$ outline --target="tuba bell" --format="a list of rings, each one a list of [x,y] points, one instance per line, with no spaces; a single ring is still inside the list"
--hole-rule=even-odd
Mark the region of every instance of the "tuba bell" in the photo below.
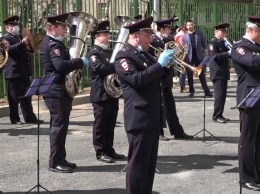
[[[112,63],[115,61],[115,57],[119,50],[120,50],[125,46],[123,45],[127,42],[129,34],[129,30],[125,28],[124,27],[124,26],[132,24],[136,22],[137,20],[134,18],[126,16],[116,16],[114,20],[118,27],[119,31],[118,39],[114,42],[116,42],[112,55],[110,59],[110,63]],[[121,84],[118,78],[117,74],[113,74],[106,76],[104,79],[104,87],[109,96],[115,98],[119,98],[122,94],[123,93]]]
[[[87,50],[86,43],[87,35],[91,32],[97,28],[98,22],[93,16],[87,13],[81,12],[71,12],[66,21],[66,24],[69,29],[69,51],[71,58],[71,59],[78,58],[83,57],[81,56],[86,56]],[[74,97],[75,95],[79,93],[79,89],[80,83],[81,82],[84,69],[78,69],[80,70],[75,70],[66,75],[65,80],[65,88],[67,93],[70,97]]]

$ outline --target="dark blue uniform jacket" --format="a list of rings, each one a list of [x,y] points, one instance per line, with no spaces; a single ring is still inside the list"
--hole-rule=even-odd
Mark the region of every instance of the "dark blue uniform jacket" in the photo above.
[[[211,80],[228,80],[230,79],[229,64],[229,52],[228,54],[229,49],[225,46],[225,44],[223,40],[220,40],[215,37],[209,42],[209,46],[208,51],[209,51],[209,55],[215,55],[215,56],[214,60],[210,63],[210,76]]]
[[[260,47],[249,40],[245,38],[242,38],[242,39],[234,44],[232,49],[231,56],[231,57],[233,61],[234,67],[238,77],[237,94],[237,104],[239,104],[247,95],[252,87],[254,87],[259,86],[260,82]]]
[[[70,59],[70,56],[68,48],[61,42],[47,35],[46,35],[41,46],[40,51],[41,61],[45,71],[45,75],[51,75],[51,74],[55,75],[55,78],[50,87],[48,91],[49,92],[44,93],[43,96],[48,97],[59,97],[65,94],[66,90],[65,89],[65,77],[68,73],[73,71],[74,70],[83,68],[83,63],[82,59],[78,58],[74,59]]]
[[[113,63],[109,63],[109,61],[111,57],[111,53],[109,50],[105,50],[99,46],[98,45],[94,45],[90,50],[87,55],[88,60],[89,59],[90,63],[91,77],[92,81],[91,84],[90,101],[93,102],[99,102],[107,100],[107,99],[111,99],[107,93],[104,87],[104,81],[105,77],[111,74],[115,73],[115,67]]]
[[[163,123],[162,118],[162,101],[160,80],[159,78],[164,74],[164,70],[159,63],[157,63],[153,56],[146,52],[146,59],[136,48],[127,43],[123,50],[119,51],[116,57],[115,64],[116,71],[120,79],[120,81],[123,87],[124,107],[124,117],[125,127],[126,131],[131,132],[145,133],[151,131],[157,130],[159,131],[162,127]]]
[[[8,55],[9,55],[7,63],[5,66],[4,70],[4,74],[5,78],[27,78],[32,75],[32,65],[30,59],[30,55],[25,46],[26,45],[22,43],[22,36],[20,35],[14,35],[10,33],[3,35],[3,39],[7,40],[9,42],[9,46]]]

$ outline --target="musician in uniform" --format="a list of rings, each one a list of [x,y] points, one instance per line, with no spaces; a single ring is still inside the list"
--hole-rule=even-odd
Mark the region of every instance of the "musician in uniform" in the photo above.
[[[259,86],[260,82],[260,45],[259,47],[260,39],[260,17],[249,16],[249,22],[246,22],[245,30],[246,30],[245,34],[240,40],[233,45],[231,53],[231,57],[233,61],[234,67],[238,77],[237,90],[237,104],[239,105],[248,94],[252,88]],[[255,190],[260,190],[260,173],[259,169],[260,165],[260,145],[259,141],[260,137],[260,126],[259,122],[260,114],[260,107],[256,103],[256,106],[251,108],[245,108],[241,107],[239,110],[240,114],[240,129],[241,135],[240,135],[238,152],[239,158],[239,168],[240,184],[244,187],[248,189]]]
[[[10,114],[10,120],[12,124],[23,124],[20,119],[19,115],[18,106],[20,104],[25,123],[34,123],[43,122],[42,120],[38,120],[33,112],[32,101],[31,97],[19,98],[24,95],[27,89],[30,85],[30,77],[32,74],[32,64],[30,60],[30,56],[29,52],[25,46],[30,44],[27,36],[23,38],[19,32],[19,28],[18,23],[19,17],[15,15],[8,18],[2,22],[5,24],[7,33],[2,38],[9,43],[8,55],[9,55],[7,63],[4,69],[4,74],[6,82],[7,92]]]
[[[72,109],[72,104],[73,98],[68,95],[65,88],[65,76],[69,73],[75,70],[84,68],[88,65],[88,61],[85,57],[70,59],[69,49],[65,46],[63,42],[65,38],[67,31],[65,24],[66,19],[68,18],[68,14],[61,14],[63,15],[51,16],[45,18],[46,28],[47,33],[44,39],[40,49],[40,53],[42,64],[44,68],[46,77],[51,75],[55,76],[55,77],[49,88],[47,92],[42,94],[46,105],[49,110],[50,114],[50,147],[49,170],[55,172],[68,173],[73,172],[73,169],[77,167],[75,163],[71,163],[66,160],[66,154],[65,143],[68,129],[70,113]]]
[[[109,96],[104,87],[104,81],[105,77],[111,74],[115,73],[115,67],[113,63],[109,63],[111,56],[111,52],[108,51],[110,37],[109,26],[110,25],[109,21],[103,21],[99,23],[97,30],[92,34],[95,38],[94,46],[90,49],[87,55],[90,62],[91,80],[92,78],[91,85],[90,100],[92,104],[94,111],[94,118],[95,118],[93,126],[93,143],[96,153],[96,158],[101,161],[107,163],[112,163],[116,159],[124,159],[125,155],[117,154],[113,147],[114,135],[114,131],[116,124],[119,106],[119,98],[114,98]]]
[[[130,34],[128,42],[122,50],[117,53],[115,61],[115,67],[123,88],[124,108],[124,121],[129,145],[128,156],[128,165],[126,177],[127,194],[151,194],[152,190],[158,150],[159,138],[160,129],[163,127],[163,123],[162,90],[160,83],[160,79],[165,71],[164,67],[173,60],[173,50],[164,51],[160,56],[157,63],[154,57],[147,52],[149,45],[152,41],[152,30],[150,27],[154,17],[148,17],[133,24],[125,26],[129,31]]]
[[[230,24],[228,23],[222,23],[220,24],[215,26],[215,36],[209,43],[208,50],[209,55],[214,56],[214,60],[210,63],[210,77],[213,83],[214,92],[215,96],[213,117],[212,115],[212,117],[214,122],[223,123],[225,123],[231,119],[229,119],[224,117],[223,115],[226,98],[228,81],[230,77],[229,68],[229,61],[231,50],[227,47],[227,43],[224,39],[227,35],[227,28],[228,28]]]
[[[192,139],[193,137],[194,136],[190,136],[185,133],[183,128],[179,121],[179,119],[177,115],[176,106],[172,91],[173,84],[174,68],[168,68],[165,70],[165,74],[162,78],[163,90],[164,99],[164,103],[166,111],[166,118],[167,122],[170,132],[171,135],[174,135],[175,139]],[[158,48],[164,49],[164,45],[168,42],[173,40],[171,36],[170,37],[171,29],[171,25],[173,18],[168,18],[170,19],[166,19],[154,21],[157,25],[157,32],[153,34],[153,40],[151,44],[153,47]],[[160,131],[160,140],[165,141],[169,141],[169,138],[165,137],[163,127]],[[149,53],[156,57],[155,55],[155,51],[153,48],[149,48]]]

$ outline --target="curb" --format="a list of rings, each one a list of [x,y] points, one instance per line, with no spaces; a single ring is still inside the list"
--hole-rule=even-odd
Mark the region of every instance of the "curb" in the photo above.
[[[89,98],[89,94],[85,94],[87,95],[81,95],[74,97],[73,102],[73,106],[76,105],[85,104],[83,103],[88,103],[90,102]],[[9,106],[7,105],[0,107],[0,117],[6,117],[10,115],[10,113]],[[39,110],[40,112],[46,110],[48,110],[46,106],[44,101],[42,100],[40,100],[39,103]],[[37,101],[33,101],[32,103],[33,109],[35,114],[37,114],[38,110],[38,103]],[[21,112],[21,110],[19,106],[19,115]]]
[[[89,94],[85,94],[87,95],[82,95],[76,96],[73,100],[73,106],[78,105],[80,105],[86,103],[90,103],[89,96]],[[9,116],[10,112],[9,110],[9,106],[7,105],[0,107],[0,118]],[[39,106],[40,112],[46,110],[48,110],[43,100],[40,100],[39,102]],[[34,112],[36,114],[38,111],[38,105],[37,101],[33,101],[32,103]],[[236,73],[231,73],[230,76],[230,81],[235,81],[237,80],[237,76]],[[200,83],[199,78],[194,78],[194,84],[196,84]],[[207,73],[206,77],[206,81],[209,82],[211,82],[209,75],[209,73]],[[174,82],[174,88],[176,85],[177,87],[179,82]],[[186,80],[186,85],[188,85],[187,78]],[[19,109],[19,113],[21,113],[20,107]]]

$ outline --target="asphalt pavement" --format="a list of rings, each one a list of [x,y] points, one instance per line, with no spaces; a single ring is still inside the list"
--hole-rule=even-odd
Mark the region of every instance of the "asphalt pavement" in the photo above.
[[[154,194],[230,194],[239,193],[238,174],[238,162],[237,151],[239,136],[239,129],[238,110],[231,110],[236,104],[236,81],[229,81],[228,94],[224,115],[232,120],[226,124],[213,123],[212,118],[214,98],[206,98],[205,105],[205,128],[203,119],[204,109],[204,103],[203,92],[200,84],[196,84],[196,92],[194,98],[189,98],[187,93],[179,93],[179,87],[175,86],[173,89],[177,107],[177,111],[180,121],[184,128],[186,133],[191,135],[198,133],[199,138],[190,141],[176,140],[169,135],[169,130],[165,129],[166,136],[172,139],[167,142],[160,142],[157,164],[157,170],[161,173],[156,173],[153,188]],[[125,186],[125,171],[121,172],[128,162],[125,160],[110,164],[106,164],[96,160],[92,140],[93,110],[91,104],[87,103],[88,96],[81,97],[85,103],[73,106],[71,114],[69,131],[66,145],[68,161],[77,163],[78,167],[74,173],[68,174],[55,173],[48,171],[49,141],[49,113],[45,110],[41,110],[39,118],[45,121],[40,127],[40,162],[39,181],[40,185],[55,194],[121,194],[126,193]],[[9,194],[19,194],[24,193],[29,190],[37,184],[37,126],[32,124],[16,125],[11,125],[8,117],[2,117],[0,121],[0,190]],[[128,148],[128,144],[124,128],[123,111],[123,100],[121,99],[117,123],[115,131],[114,146],[116,152],[127,155]],[[244,194],[255,193],[254,192],[242,189]],[[40,193],[47,193],[47,192],[40,188]],[[212,85],[209,81],[209,85],[212,91]],[[209,138],[209,132],[214,136]],[[36,189],[30,193],[37,193]],[[204,133],[206,137],[203,142]],[[220,141],[215,138],[216,136]]]

